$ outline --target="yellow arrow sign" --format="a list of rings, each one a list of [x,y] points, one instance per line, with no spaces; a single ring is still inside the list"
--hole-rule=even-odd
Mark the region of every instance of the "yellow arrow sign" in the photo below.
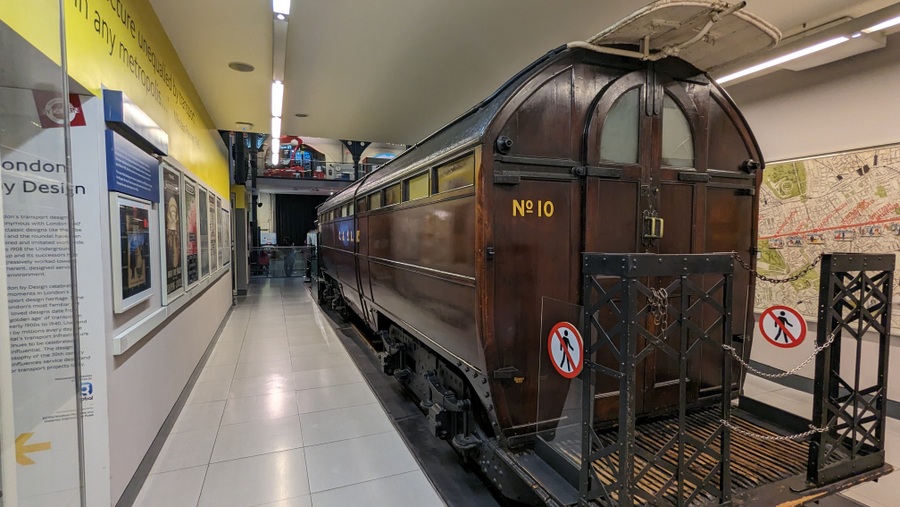
[[[21,433],[16,439],[16,460],[19,465],[31,465],[36,463],[26,455],[28,453],[51,450],[51,442],[45,442],[25,445],[26,443],[33,435],[33,433]]]

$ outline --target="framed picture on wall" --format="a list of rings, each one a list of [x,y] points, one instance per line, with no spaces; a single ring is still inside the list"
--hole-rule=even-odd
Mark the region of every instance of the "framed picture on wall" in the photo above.
[[[217,211],[219,207],[217,204],[217,198],[212,192],[208,192],[208,212],[209,234],[209,251],[210,273],[214,273],[218,271],[219,267],[218,258],[218,220]]]
[[[160,221],[162,231],[161,252],[163,279],[166,288],[162,293],[163,305],[166,305],[184,293],[184,272],[185,258],[183,237],[184,233],[184,225],[182,209],[182,173],[177,169],[166,162],[162,164],[161,179],[162,197],[160,201],[159,211]]]
[[[204,278],[210,274],[209,226],[208,213],[208,195],[207,190],[200,185],[198,194],[199,206],[198,218],[199,230],[200,256],[200,279]]]
[[[114,313],[122,313],[153,296],[154,292],[153,285],[150,228],[150,221],[152,206],[150,202],[113,192],[110,196],[110,226],[113,268]]]
[[[198,209],[198,186],[193,180],[185,176],[183,182],[184,187],[183,196],[183,222],[186,226],[184,247],[185,255],[186,279],[187,277],[186,287],[190,288],[198,282],[200,277],[199,264]]]
[[[221,268],[225,266],[224,257],[224,249],[226,244],[225,239],[225,229],[223,221],[224,211],[222,208],[222,199],[217,196],[216,203],[216,212],[218,228],[218,266]]]
[[[231,239],[232,235],[232,226],[230,216],[230,211],[222,208],[222,220],[224,235],[222,250],[223,250],[223,261],[225,266],[229,265],[231,261],[232,243]]]

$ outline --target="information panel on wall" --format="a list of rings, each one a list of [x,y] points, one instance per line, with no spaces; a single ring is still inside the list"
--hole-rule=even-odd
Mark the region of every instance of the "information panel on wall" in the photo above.
[[[198,217],[199,212],[197,195],[198,189],[196,183],[188,178],[184,178],[184,208],[186,228],[186,253],[187,285],[191,286],[199,281],[200,276],[199,265]]]
[[[200,278],[206,277],[210,272],[209,228],[208,213],[208,195],[205,188],[200,187],[199,192],[199,212],[198,216],[199,228],[200,256]]]
[[[163,201],[161,205],[164,215],[164,222],[165,238],[164,242],[165,252],[165,272],[167,301],[181,292],[183,285],[183,248],[182,244],[183,230],[181,207],[181,173],[173,168],[165,166],[163,170]]]
[[[159,164],[155,157],[148,154],[117,133],[111,130],[106,130],[106,137],[107,175],[109,191],[121,193],[153,202],[159,202]]]
[[[821,253],[838,252],[895,253],[900,251],[900,169],[900,144],[791,161],[769,163],[764,171],[760,199],[758,272],[766,276],[784,278],[800,272],[816,260]],[[814,320],[817,316],[819,269],[814,268],[793,283],[775,284],[762,281],[757,282],[755,307],[758,312],[776,304],[794,307],[807,319]],[[894,329],[900,328],[900,291],[894,294]]]

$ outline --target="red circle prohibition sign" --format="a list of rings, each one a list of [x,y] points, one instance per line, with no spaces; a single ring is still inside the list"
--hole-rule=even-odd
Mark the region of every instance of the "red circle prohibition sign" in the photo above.
[[[759,321],[758,326],[763,337],[771,344],[781,348],[793,348],[799,346],[805,339],[807,332],[806,320],[794,309],[786,306],[775,305],[762,312]],[[780,342],[779,338],[783,338],[784,342]],[[774,336],[770,336],[771,332],[774,331]],[[797,323],[796,327],[791,323]]]
[[[582,338],[576,327],[568,322],[558,322],[551,330],[548,337],[548,353],[554,367],[561,376],[571,379],[577,377],[581,372],[583,365],[584,347]]]

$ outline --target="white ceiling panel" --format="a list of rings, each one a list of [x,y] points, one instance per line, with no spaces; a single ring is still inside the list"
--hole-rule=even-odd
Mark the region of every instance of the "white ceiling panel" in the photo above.
[[[283,134],[413,144],[467,110],[540,55],[566,42],[586,39],[648,3],[644,0],[451,0],[293,0],[287,42]],[[254,130],[265,131],[269,122],[272,69],[272,2],[265,0],[151,0],[219,129],[232,130],[236,121],[249,121],[257,125]],[[777,26],[786,36],[841,16],[857,16],[896,2],[888,0],[748,0],[748,10]],[[226,67],[233,60],[245,61],[258,67],[254,73],[240,74]],[[299,119],[295,113],[310,115]]]

